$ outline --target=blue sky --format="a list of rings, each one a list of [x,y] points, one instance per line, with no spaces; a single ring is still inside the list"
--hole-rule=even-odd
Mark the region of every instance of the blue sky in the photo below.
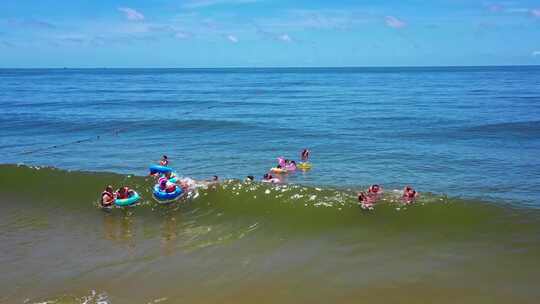
[[[412,0],[391,1],[251,0],[129,0],[120,1],[60,0],[2,0],[0,4],[0,67],[234,67],[331,66],[396,66],[540,64],[540,1]]]

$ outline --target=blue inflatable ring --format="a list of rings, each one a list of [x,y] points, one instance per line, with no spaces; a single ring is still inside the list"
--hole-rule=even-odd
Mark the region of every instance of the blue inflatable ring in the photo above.
[[[176,186],[176,190],[174,192],[168,193],[160,189],[159,184],[156,184],[153,189],[153,195],[156,200],[161,203],[164,203],[178,199],[183,193],[182,187]]]
[[[129,197],[125,199],[116,199],[114,203],[116,205],[121,207],[130,206],[138,202],[140,198],[139,194],[137,192],[133,191],[133,194]]]
[[[149,167],[150,173],[153,174],[159,173],[163,174],[167,172],[172,172],[173,170],[172,168],[164,166],[158,165],[154,165]]]

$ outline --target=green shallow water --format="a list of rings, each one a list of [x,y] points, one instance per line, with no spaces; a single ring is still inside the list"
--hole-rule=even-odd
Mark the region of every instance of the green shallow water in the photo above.
[[[1,303],[329,303],[537,303],[540,295],[536,286],[540,279],[540,212],[535,209],[517,209],[487,202],[468,201],[425,193],[414,206],[404,207],[399,202],[397,192],[385,188],[384,200],[372,211],[362,211],[357,207],[353,189],[316,188],[292,185],[278,187],[229,181],[208,189],[200,189],[197,197],[181,203],[161,207],[151,200],[150,187],[153,181],[140,177],[103,173],[71,172],[48,168],[32,168],[0,165],[0,227]],[[143,196],[142,204],[134,208],[102,212],[96,205],[99,194],[105,184],[121,185],[130,184]]]

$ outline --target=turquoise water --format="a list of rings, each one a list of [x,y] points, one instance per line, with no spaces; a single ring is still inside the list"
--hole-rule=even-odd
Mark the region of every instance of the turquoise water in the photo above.
[[[422,191],[536,207],[540,206],[540,159],[540,67],[442,67],[436,68],[237,69],[114,69],[0,70],[0,163],[19,163],[50,166],[73,170],[108,171],[142,175],[153,161],[166,153],[172,160],[172,165],[185,175],[206,178],[215,174],[223,178],[242,178],[247,175],[262,176],[275,162],[276,157],[298,158],[301,148],[311,148],[315,167],[310,173],[291,176],[289,182],[312,185],[357,186],[380,183],[394,189],[410,183]]]

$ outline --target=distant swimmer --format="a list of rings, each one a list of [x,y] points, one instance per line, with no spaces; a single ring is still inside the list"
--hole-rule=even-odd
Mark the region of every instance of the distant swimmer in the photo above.
[[[168,166],[169,162],[168,157],[165,155],[163,155],[162,158],[159,163],[162,166]]]
[[[380,185],[376,184],[372,185],[368,188],[368,193],[373,194],[379,195],[382,194],[382,187]]]
[[[374,204],[375,203],[379,200],[382,195],[383,191],[381,186],[377,184],[372,184],[367,190],[367,192],[366,197],[370,204]]]
[[[373,199],[367,194],[365,194],[367,193],[363,191],[358,193],[358,200],[361,208],[364,209],[373,209],[374,203]]]
[[[134,191],[129,188],[130,187],[125,186],[120,188],[116,191],[116,198],[119,199],[126,199],[130,197],[134,192]]]
[[[407,204],[409,204],[413,202],[418,198],[419,194],[415,189],[410,186],[406,186],[403,191],[402,200]]]
[[[101,196],[101,206],[104,207],[109,207],[113,205],[115,200],[115,193],[114,195],[112,186],[108,185],[102,193]]]
[[[261,181],[268,183],[280,183],[281,181],[280,179],[273,177],[270,173],[269,175],[268,173],[263,176],[263,180]]]
[[[293,160],[286,160],[286,165],[285,169],[287,169],[289,171],[295,171],[297,168],[296,162]]]
[[[159,179],[159,188],[161,191],[165,191],[167,193],[172,193],[176,191],[176,189],[177,185],[173,183],[170,182],[167,178],[163,177]]]
[[[307,149],[303,149],[303,151],[301,153],[301,158],[302,162],[307,162],[309,159],[310,155],[310,151]]]

